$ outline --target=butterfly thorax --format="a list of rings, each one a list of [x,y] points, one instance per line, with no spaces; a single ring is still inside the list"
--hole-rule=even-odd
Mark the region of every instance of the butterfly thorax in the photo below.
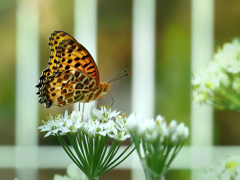
[[[104,96],[103,95],[107,94],[110,88],[110,84],[104,83],[100,83],[98,88],[97,88],[94,90],[90,92],[89,93],[86,97],[85,100],[86,102],[90,102],[94,100],[100,99]]]

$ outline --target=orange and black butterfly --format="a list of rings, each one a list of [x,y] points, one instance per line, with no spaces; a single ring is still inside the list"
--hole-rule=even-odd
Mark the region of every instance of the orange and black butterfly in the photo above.
[[[39,96],[39,102],[44,103],[47,108],[54,106],[58,106],[62,107],[76,102],[90,102],[94,100],[102,98],[104,94],[108,93],[110,87],[110,83],[101,83],[100,80],[98,69],[91,55],[84,46],[79,43],[71,36],[65,32],[61,31],[54,31],[51,35],[49,39],[49,44],[51,51],[50,59],[49,60],[47,69],[43,71],[41,76],[39,79],[39,83],[36,87],[39,89],[37,93]]]

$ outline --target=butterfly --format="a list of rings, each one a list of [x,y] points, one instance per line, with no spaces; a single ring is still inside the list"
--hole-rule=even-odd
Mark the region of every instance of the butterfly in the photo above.
[[[110,87],[110,83],[101,83],[98,69],[95,62],[91,55],[85,47],[79,43],[71,36],[67,33],[63,31],[54,31],[51,35],[49,39],[49,43],[51,54],[49,59],[48,66],[42,73],[39,79],[39,84],[36,86],[38,89],[37,95],[39,95],[39,101],[42,105],[42,103],[48,108],[52,106],[58,106],[62,107],[76,102],[90,102],[94,100],[101,99],[104,94],[108,93]]]

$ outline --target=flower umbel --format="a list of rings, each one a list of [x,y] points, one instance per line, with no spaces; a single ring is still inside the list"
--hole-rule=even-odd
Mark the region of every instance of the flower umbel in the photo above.
[[[91,108],[90,117],[83,117],[79,111],[73,111],[72,114],[68,115],[67,110],[64,116],[60,114],[54,116],[50,116],[47,122],[44,122],[44,125],[39,127],[42,131],[48,131],[44,137],[51,135],[56,136],[58,140],[68,155],[81,171],[85,173],[88,179],[97,179],[101,175],[107,172],[115,167],[123,161],[133,152],[135,148],[130,149],[132,143],[128,145],[124,151],[119,156],[117,153],[120,147],[125,140],[130,137],[129,133],[126,130],[125,124],[127,120],[125,115],[119,116],[120,112],[111,109],[104,106],[99,110],[93,107]],[[63,138],[63,134],[67,136],[75,152],[75,153],[70,149],[68,145]],[[113,141],[108,151],[108,147],[110,138],[113,138]]]
[[[205,103],[213,106],[214,108],[222,110],[233,110],[240,111],[240,51],[240,40],[236,37],[231,43],[227,43],[223,45],[222,49],[219,49],[215,55],[213,60],[205,67],[195,72],[194,73],[192,78],[193,100],[200,103]]]
[[[217,163],[213,165],[208,169],[206,170],[200,175],[199,180],[203,180],[207,179],[212,180],[236,180],[240,179],[240,158],[239,154],[233,154],[233,155],[226,157],[222,159]]]
[[[158,180],[164,177],[164,175],[169,167],[171,163],[178,153],[186,140],[188,138],[189,132],[188,128],[183,123],[177,124],[176,120],[173,120],[168,126],[165,120],[162,116],[158,115],[155,120],[153,119],[145,119],[141,111],[136,113],[133,113],[128,117],[126,125],[136,149],[143,166],[147,180]],[[143,150],[141,152],[141,145]]]

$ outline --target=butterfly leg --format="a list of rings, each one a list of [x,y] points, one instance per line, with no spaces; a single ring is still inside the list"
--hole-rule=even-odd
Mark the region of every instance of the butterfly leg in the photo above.
[[[101,98],[98,100],[97,109],[99,109],[99,106]]]
[[[85,104],[85,100],[83,103],[82,115],[81,120],[82,122],[83,120],[83,116]]]
[[[97,100],[99,100],[97,105],[97,109],[101,108],[99,107],[100,103],[100,100],[103,99],[103,107],[105,104],[104,105],[105,102],[105,98],[106,97],[102,96]]]
[[[105,115],[105,110],[104,112],[105,106],[105,97],[103,96],[100,98],[103,99],[103,111]]]
[[[78,108],[80,113],[80,101],[79,103],[79,107]]]
[[[103,106],[105,106],[105,96],[102,96],[103,102]]]

